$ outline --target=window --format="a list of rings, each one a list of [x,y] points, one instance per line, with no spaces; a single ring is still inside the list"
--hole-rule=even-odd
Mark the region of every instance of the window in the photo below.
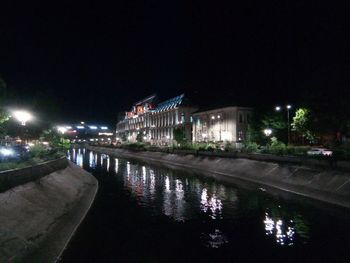
[[[184,123],[185,121],[185,114],[183,113],[181,113],[181,123]]]

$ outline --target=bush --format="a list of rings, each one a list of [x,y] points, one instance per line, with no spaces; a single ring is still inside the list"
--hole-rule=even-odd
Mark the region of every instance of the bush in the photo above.
[[[268,150],[270,153],[280,155],[285,154],[287,153],[287,149],[286,145],[282,142],[278,141],[276,137],[273,137],[272,136],[270,145],[268,146]]]
[[[258,148],[259,147],[257,143],[253,142],[248,142],[246,143],[245,143],[242,149],[243,153],[244,152],[250,153],[257,152]]]
[[[46,157],[48,154],[48,149],[44,147],[44,146],[40,144],[37,144],[35,145],[30,148],[30,157],[34,158],[38,158],[42,159]]]

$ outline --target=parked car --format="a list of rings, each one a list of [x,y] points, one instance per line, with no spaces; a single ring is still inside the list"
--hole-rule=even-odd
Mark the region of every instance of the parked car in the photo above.
[[[313,156],[317,155],[318,157],[319,155],[326,156],[330,156],[334,153],[330,150],[325,148],[311,148],[308,152],[307,150],[307,155]]]

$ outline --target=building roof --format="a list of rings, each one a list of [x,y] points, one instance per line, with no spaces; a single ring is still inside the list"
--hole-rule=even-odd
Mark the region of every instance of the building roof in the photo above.
[[[156,97],[156,94],[153,94],[139,101],[134,104],[135,106],[144,104],[145,103],[152,103]]]
[[[184,95],[185,94],[180,94],[182,95],[177,96],[165,101],[158,104],[152,111],[153,112],[158,112],[175,108],[182,104],[183,103]]]

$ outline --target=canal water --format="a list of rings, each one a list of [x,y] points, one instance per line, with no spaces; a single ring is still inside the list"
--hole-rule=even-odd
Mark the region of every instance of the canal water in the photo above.
[[[224,183],[202,175],[160,167],[144,163],[119,158],[82,149],[74,149],[68,152],[68,158],[95,176],[99,182],[99,190],[92,208],[62,256],[61,262],[350,262],[350,216],[347,210],[338,210],[321,209],[300,200],[287,200],[269,194],[262,188],[248,189]]]

